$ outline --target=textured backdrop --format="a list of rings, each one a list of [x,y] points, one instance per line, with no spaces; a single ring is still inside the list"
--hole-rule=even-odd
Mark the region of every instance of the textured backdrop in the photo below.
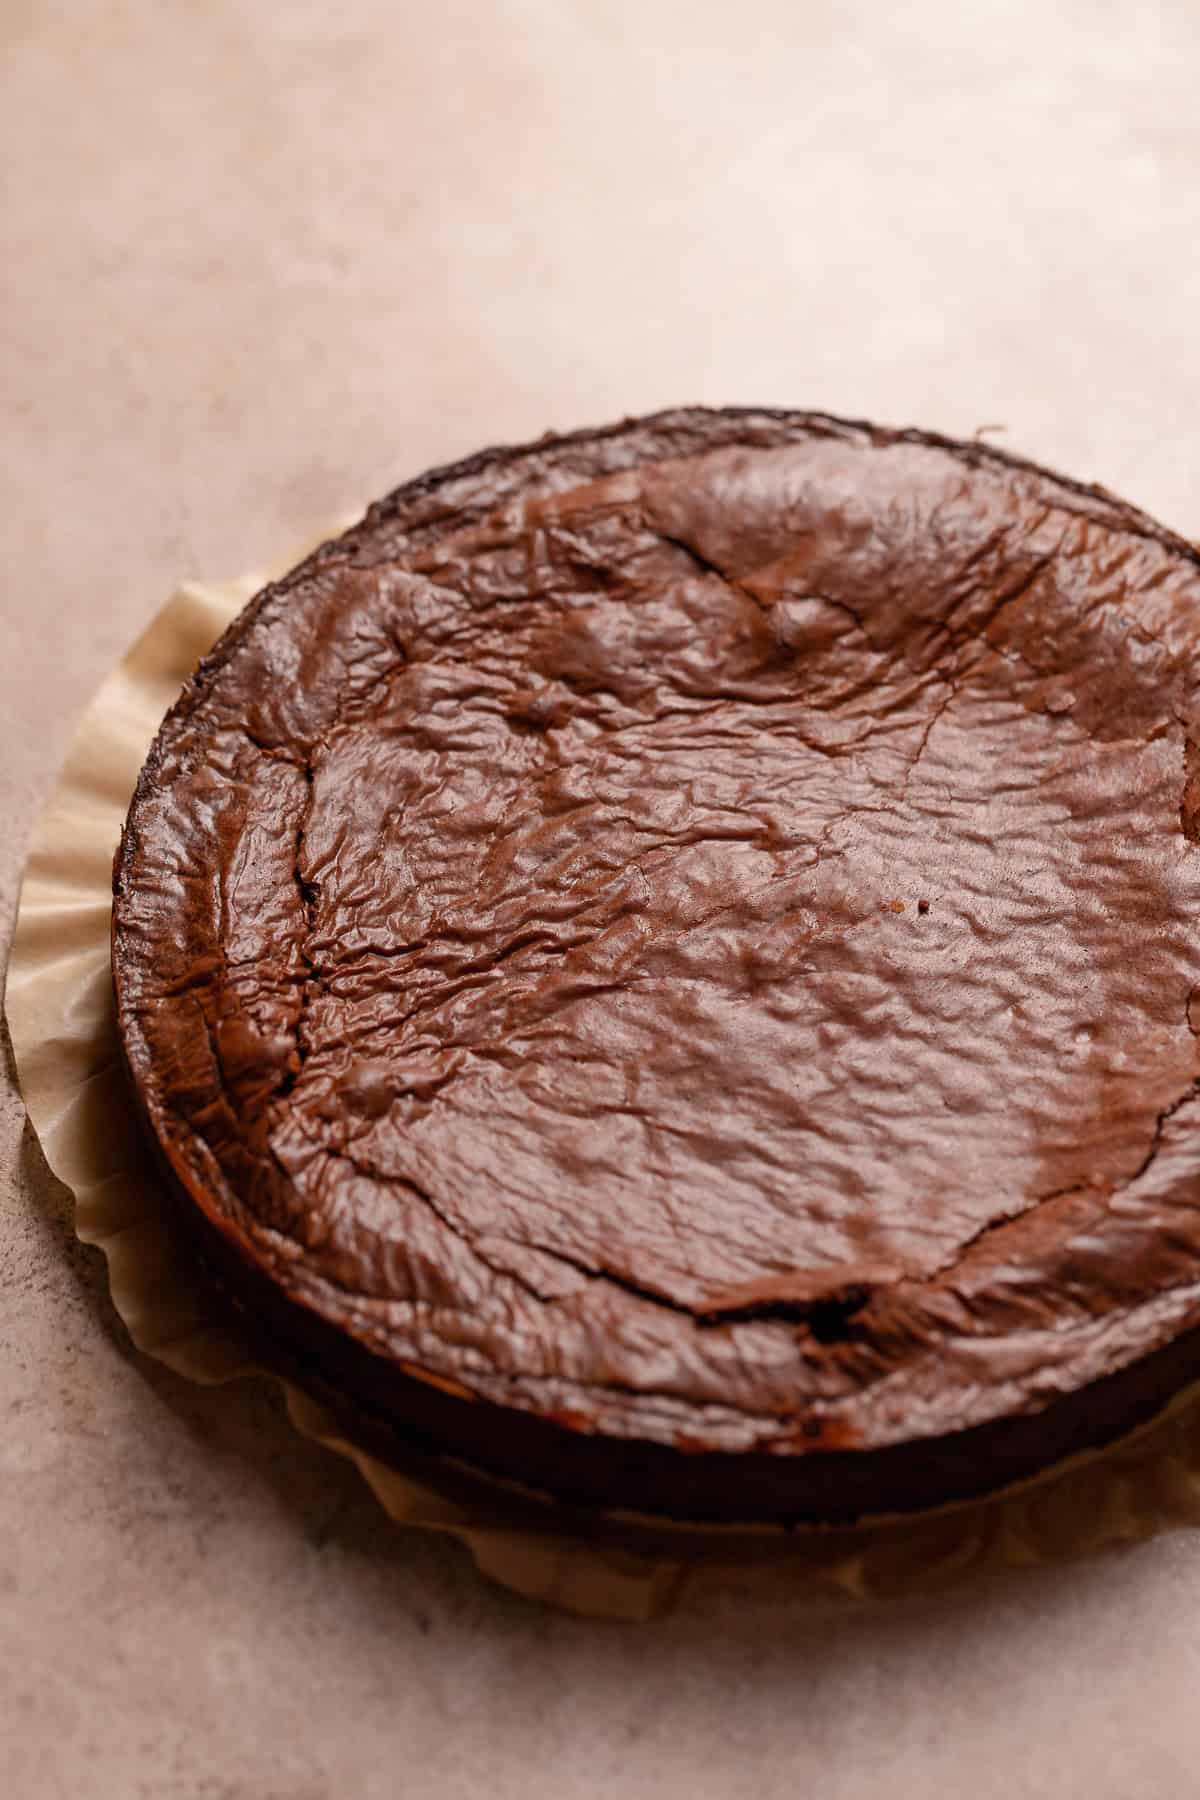
[[[481,445],[678,401],[768,401],[974,432],[1119,489],[1186,533],[1200,534],[1200,108],[1200,13],[1192,0],[1122,8],[1097,0],[933,0],[903,6],[804,0],[206,0],[6,0],[0,8],[0,515],[4,519],[0,678],[0,943],[7,944],[25,834],[87,694],[179,575],[237,572],[427,464]],[[1172,1800],[1193,1790],[1200,1747],[1200,1538],[1180,1537],[1087,1567],[978,1584],[942,1600],[814,1622],[798,1594],[732,1581],[650,1628],[603,1627],[544,1615],[482,1584],[455,1547],[388,1531],[350,1473],[290,1433],[264,1392],[194,1392],[130,1352],[94,1258],[73,1245],[66,1202],[28,1137],[9,1072],[0,1074],[0,1671],[5,1791],[18,1800],[96,1795],[215,1800],[701,1795],[758,1800],[1002,1800]]]

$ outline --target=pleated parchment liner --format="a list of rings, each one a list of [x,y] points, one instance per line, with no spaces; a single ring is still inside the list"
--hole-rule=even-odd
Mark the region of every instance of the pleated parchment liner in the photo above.
[[[75,1195],[77,1235],[105,1251],[114,1303],[138,1348],[198,1383],[221,1383],[255,1372],[280,1378],[295,1427],[355,1462],[388,1514],[401,1525],[452,1533],[464,1542],[485,1574],[524,1594],[579,1613],[641,1619],[669,1609],[685,1580],[703,1580],[706,1568],[771,1561],[770,1581],[796,1583],[815,1596],[875,1597],[927,1588],[979,1565],[1060,1560],[1200,1520],[1200,1392],[1193,1390],[1150,1426],[1101,1457],[1084,1458],[1005,1496],[915,1519],[883,1521],[855,1530],[703,1531],[624,1518],[586,1525],[531,1497],[389,1445],[385,1454],[366,1428],[263,1362],[244,1326],[202,1282],[168,1227],[166,1208],[142,1149],[117,1057],[108,959],[112,854],[137,775],[156,728],[197,661],[262,583],[262,576],[216,584],[189,583],[178,591],[100,688],[83,718],[55,790],[31,840],[7,981],[7,1014],[24,1097],[49,1165]]]

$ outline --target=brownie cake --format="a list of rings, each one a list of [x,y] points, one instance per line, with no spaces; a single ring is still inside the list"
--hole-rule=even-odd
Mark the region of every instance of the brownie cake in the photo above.
[[[115,865],[113,962],[122,1044],[140,1108],[183,1216],[214,1275],[288,1357],[413,1443],[576,1504],[711,1520],[844,1520],[987,1491],[1133,1427],[1200,1372],[1200,716],[1196,699],[1200,561],[1186,543],[1114,498],[980,446],[799,413],[689,409],[480,456],[406,485],[251,604],[202,665],[162,727],[139,781]]]

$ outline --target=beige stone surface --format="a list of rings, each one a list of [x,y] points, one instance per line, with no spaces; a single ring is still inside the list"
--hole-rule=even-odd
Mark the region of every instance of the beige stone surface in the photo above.
[[[236,572],[430,462],[492,442],[685,399],[786,401],[962,432],[1003,425],[1002,441],[1120,490],[1200,535],[1200,13],[1191,0],[1118,7],[1087,0],[846,0],[194,0],[0,0],[0,513],[4,517],[0,677],[0,942],[7,945],[25,835],[87,694],[180,575]],[[44,1168],[7,1070],[0,1069],[0,1789],[15,1800],[101,1795],[238,1800],[624,1795],[1157,1800],[1193,1794],[1200,1752],[1200,1539],[1185,1534],[1085,1567],[988,1579],[920,1603],[818,1616],[795,1588],[733,1579],[693,1594],[663,1623],[619,1628],[546,1615],[483,1584],[455,1546],[391,1530],[347,1467],[295,1437],[264,1390],[196,1391],[133,1354],[108,1304],[102,1266],[72,1240],[69,1199]]]

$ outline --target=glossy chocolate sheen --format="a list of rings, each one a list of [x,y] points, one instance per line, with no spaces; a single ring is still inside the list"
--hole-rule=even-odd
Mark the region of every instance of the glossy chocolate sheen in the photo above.
[[[285,1347],[372,1411],[434,1446],[575,1501],[705,1518],[845,1518],[979,1492],[1127,1428],[1200,1372],[1200,825],[1196,635],[1200,561],[1183,541],[1110,496],[973,445],[798,413],[691,409],[479,457],[403,488],[253,602],[202,666],[162,728],[139,782],[115,868],[114,967],[122,1043],[146,1122],[216,1275]]]

